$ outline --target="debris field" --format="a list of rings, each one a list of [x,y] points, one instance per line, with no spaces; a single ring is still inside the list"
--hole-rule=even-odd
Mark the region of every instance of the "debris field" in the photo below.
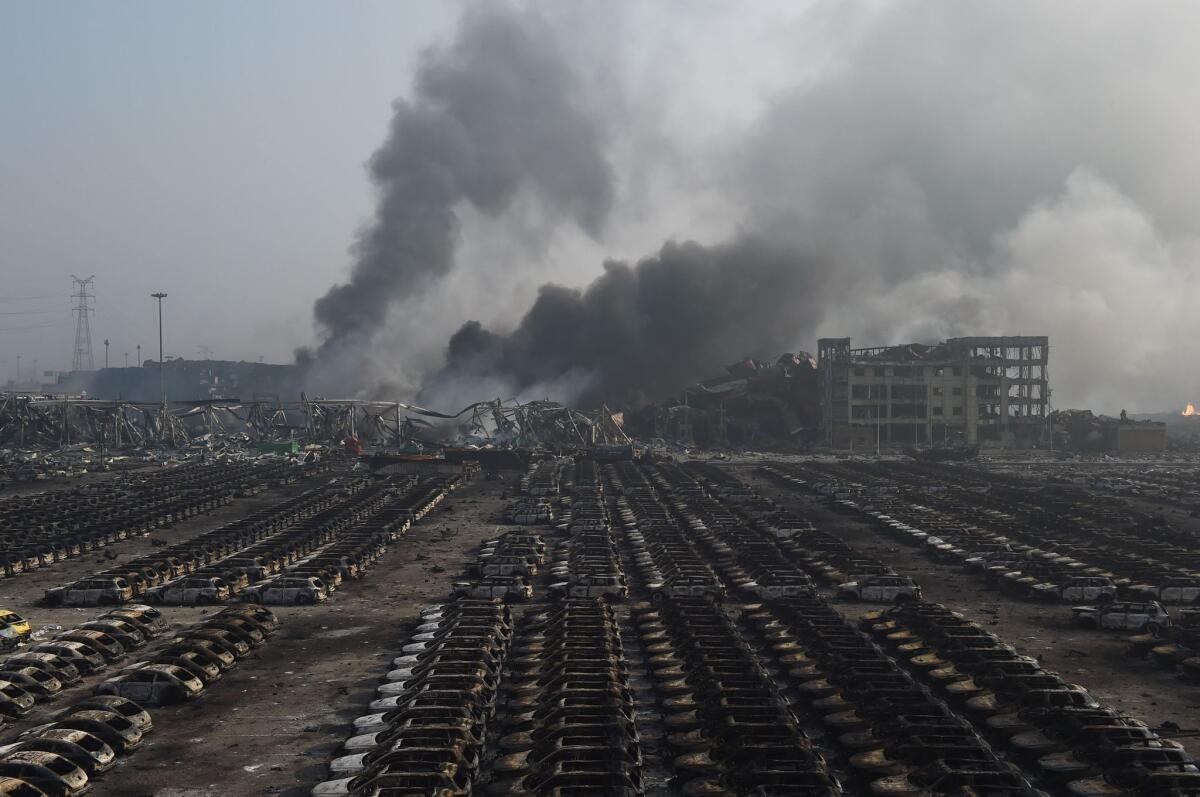
[[[1087,469],[1049,463],[1027,468],[876,458],[597,459],[583,455],[535,457],[527,471],[484,471],[471,462],[444,473],[372,472],[335,455],[318,462],[208,461],[126,472],[0,500],[5,622],[0,668],[0,776],[47,794],[146,795],[397,795],[1200,794],[1200,774],[1191,757],[1200,734],[1200,564],[1194,468],[1157,469],[1115,462]]]

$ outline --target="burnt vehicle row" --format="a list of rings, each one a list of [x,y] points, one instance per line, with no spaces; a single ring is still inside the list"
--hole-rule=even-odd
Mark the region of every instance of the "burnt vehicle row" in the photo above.
[[[188,539],[99,572],[88,578],[48,590],[45,601],[50,605],[95,605],[118,604],[137,599],[178,604],[186,601],[177,600],[163,601],[164,588],[205,568],[221,563],[231,570],[244,564],[237,560],[241,552],[256,544],[279,537],[300,521],[318,514],[334,511],[339,504],[362,488],[362,483],[354,482],[338,488],[323,487],[307,491],[298,496],[282,499],[272,505]],[[188,603],[205,602],[202,598]]]
[[[1200,538],[1157,519],[1139,515],[1120,501],[1054,485],[1038,487],[980,472],[973,476],[951,476],[938,469],[935,476],[898,462],[856,466],[824,464],[782,469],[767,467],[768,474],[792,486],[808,488],[834,498],[837,507],[864,518],[882,532],[921,549],[934,560],[960,563],[970,571],[983,573],[992,584],[1015,596],[1074,602],[1116,599],[1155,600],[1174,605],[1200,602]]]
[[[821,739],[838,753],[847,768],[847,786],[876,795],[988,793],[998,795],[1036,795],[1040,793],[1021,770],[997,754],[980,734],[945,702],[898,665],[896,661],[846,621],[816,593],[743,608],[741,616],[757,645],[782,672],[795,705],[822,730]]]
[[[347,524],[327,534],[323,543],[316,543],[284,562],[280,573],[249,585],[241,595],[242,600],[258,603],[307,605],[324,600],[345,581],[363,578],[391,543],[401,538],[413,524],[426,516],[461,484],[462,476],[434,476],[395,484],[389,479],[376,486],[383,488],[377,499],[358,509]]]
[[[165,705],[194,700],[253,650],[262,646],[277,630],[279,621],[271,612],[263,607],[237,606],[226,608],[192,625],[178,631],[161,645],[142,655],[140,659],[98,685],[95,693],[130,699],[144,705]]]
[[[766,639],[774,654],[799,657],[780,664],[802,664],[799,669],[788,667],[788,675],[811,708],[823,713],[822,723],[838,731],[840,743],[855,741],[846,731],[863,729],[864,713],[879,719],[896,717],[906,698],[925,706],[932,697],[957,730],[949,736],[963,736],[964,725],[973,737],[967,741],[936,739],[936,732],[920,739],[895,740],[869,755],[852,755],[849,760],[856,775],[885,774],[869,783],[871,792],[883,794],[982,793],[1029,793],[1042,786],[1073,794],[1200,794],[1196,766],[1178,744],[1163,738],[1139,721],[1099,706],[1082,688],[1065,683],[981,628],[947,612],[946,631],[926,631],[927,639],[904,634],[893,626],[886,655],[868,642],[872,651],[861,655],[875,664],[859,670],[852,659],[840,660],[832,670],[834,683],[804,661],[812,659],[813,644],[780,633],[774,615],[786,601],[750,608],[746,620],[761,625],[766,619]],[[1065,723],[1094,718],[1085,731],[1055,726],[1051,742],[1021,734],[1045,731],[1031,720],[1050,710]],[[1010,761],[1001,760],[984,744],[983,751],[958,757],[958,745],[977,751],[984,737]],[[918,614],[929,605],[909,602],[891,611],[893,616]],[[896,756],[914,756],[919,766],[896,769]],[[945,741],[947,758],[937,758],[936,749]],[[851,698],[856,692],[864,708],[861,715]],[[860,652],[865,640],[850,628],[843,633],[857,635]],[[872,628],[880,623],[877,614],[867,623]],[[895,697],[886,694],[889,684],[897,689]],[[690,503],[703,505],[703,498],[691,498]],[[1019,762],[1024,773],[1010,765]],[[755,500],[742,495],[738,502]],[[846,627],[838,618],[833,625]]]
[[[568,598],[523,618],[513,648],[497,714],[500,735],[485,792],[491,795],[518,795],[603,794],[615,797],[634,797],[643,793],[642,773],[643,761],[627,665],[613,606],[603,598]]]
[[[475,562],[468,572],[468,577],[453,584],[454,597],[481,598],[492,598],[508,601],[526,601],[532,599],[534,592],[533,582],[545,560],[547,546],[541,536],[519,530],[511,530],[484,542],[481,546]]]
[[[602,597],[620,602],[628,596],[629,590],[625,574],[619,559],[608,506],[600,486],[589,489],[577,488],[564,515],[565,521],[559,528],[565,528],[570,536],[566,542],[558,547],[554,560],[548,569],[550,583],[548,589],[551,598],[593,598]]]
[[[519,482],[519,489],[522,494],[535,497],[558,495],[562,490],[564,478],[572,472],[572,460],[568,457],[542,459],[531,464],[529,470],[522,476]]]
[[[814,584],[835,589],[838,599],[851,601],[900,602],[920,600],[921,592],[918,584],[879,560],[855,551],[840,538],[816,528],[811,521],[789,510],[782,509],[734,477],[707,464],[691,463],[674,478],[677,483],[697,477],[688,489],[700,517],[687,520],[690,532],[711,538],[707,545],[709,556],[718,563],[734,558],[742,566],[734,571],[726,564],[722,574],[731,582],[748,591],[747,598],[770,599],[801,593]],[[714,531],[720,539],[711,540]]]
[[[1182,747],[1142,721],[1100,704],[1086,689],[1042,668],[1036,660],[1021,655],[999,638],[939,604],[918,604],[865,615],[861,626],[914,675],[959,710],[998,747],[1054,788],[1072,795],[1200,795],[1200,769]]]
[[[150,606],[132,605],[104,613],[77,626],[40,639],[33,639],[15,652],[0,659],[0,727],[8,720],[24,719],[39,703],[55,700],[62,691],[80,684],[84,677],[102,672],[165,631],[166,625],[158,611]]]
[[[841,794],[843,787],[802,727],[794,707],[762,664],[758,656],[720,606],[707,599],[679,597],[633,607],[634,615],[663,715],[662,723],[680,791],[684,795],[802,794],[823,795]]]
[[[306,520],[339,517],[360,493],[366,487],[365,482],[357,480],[342,485],[321,487],[287,499],[282,499],[273,505],[188,539],[134,559],[75,582],[46,590],[45,602],[49,605],[103,605],[118,604],[137,599],[175,604],[217,602],[212,592],[191,596],[191,601],[179,599],[175,585],[205,569],[219,570],[208,577],[222,577],[250,562],[238,562],[244,551],[282,539]]]
[[[177,702],[194,697],[254,648],[262,645],[278,626],[276,618],[264,609],[239,607],[228,609],[180,631],[172,639],[114,677],[100,683],[92,696],[81,698],[46,722],[28,729],[0,747],[0,780],[11,790],[2,793],[32,797],[70,797],[88,792],[93,780],[117,764],[119,757],[134,753],[154,725],[145,707]],[[160,634],[166,627],[158,611],[150,607],[128,607],[112,611],[113,616],[137,617],[141,626]]]
[[[685,534],[679,521],[660,497],[660,490],[642,470],[628,461],[606,465],[606,474],[614,500],[615,514],[620,524],[622,542],[628,549],[634,572],[644,591],[656,602],[676,597],[699,597],[718,602],[725,596],[726,588],[716,573]]]
[[[378,698],[370,704],[371,712],[354,720],[354,731],[330,765],[330,779],[314,786],[313,797],[340,795],[438,794],[447,797],[470,795],[479,772],[484,746],[500,694],[502,674],[513,639],[513,617],[506,603],[498,599],[460,598],[425,608],[378,691]]]
[[[213,510],[232,501],[237,496],[260,492],[269,486],[288,483],[320,466],[300,466],[283,462],[235,464],[218,462],[187,464],[131,478],[104,482],[84,488],[49,492],[7,499],[0,503],[0,561],[7,577],[43,567]]]
[[[138,598],[159,605],[201,605],[225,602],[240,594],[263,603],[311,603],[323,600],[343,579],[356,578],[381,554],[386,545],[439,502],[456,481],[442,477],[423,480],[393,477],[376,482],[356,479],[309,492],[209,532],[70,584],[48,590],[45,599],[51,605],[118,604]]]
[[[746,579],[748,569],[760,563],[785,572],[788,567],[805,583],[739,609],[739,622],[749,636],[740,633],[723,610],[707,601],[674,598],[643,614],[641,638],[657,675],[673,763],[687,793],[749,794],[745,780],[725,760],[739,762],[760,778],[778,777],[771,787],[782,793],[832,793],[843,786],[854,793],[896,794],[981,793],[1032,795],[1040,794],[1020,770],[999,758],[970,726],[845,621],[817,593],[791,557],[803,552],[803,533],[782,541],[759,521],[775,511],[751,491],[722,479],[724,500],[716,500],[703,473],[699,484],[686,473],[660,462],[656,481],[666,490],[688,497],[675,505],[679,517],[723,578],[746,600],[760,594]],[[740,653],[725,658],[712,681],[690,676],[674,664],[681,656],[676,638],[687,638],[696,633],[695,648],[685,648],[684,662],[720,648],[719,639]],[[731,700],[697,716],[691,709],[720,687],[745,690],[743,701]],[[789,730],[809,724],[822,728],[820,744]],[[773,705],[786,712],[784,719],[751,713],[752,708]],[[778,674],[763,670],[757,655],[766,653]],[[786,753],[801,749],[806,771]],[[837,757],[832,765],[824,759],[827,752]]]
[[[74,797],[90,790],[93,780],[114,767],[120,758],[136,751],[153,727],[152,719],[147,711],[135,702],[119,697],[97,695],[79,700],[53,717],[51,721],[25,731],[17,739],[0,746],[0,794],[16,797]]]
[[[792,594],[809,579],[784,558],[769,531],[752,529],[708,496],[696,481],[667,462],[635,468],[618,462],[605,470],[623,513],[625,553],[635,561],[636,594],[649,594],[654,602],[634,604],[631,614],[653,686],[675,793],[727,795],[754,794],[840,794],[843,786],[818,747],[807,737],[790,699],[781,691],[779,679],[764,669],[757,652],[748,644],[722,607],[727,583],[739,596],[751,598],[768,587],[787,587],[778,594]],[[660,569],[685,575],[690,592],[664,590]],[[765,576],[759,584],[750,574],[784,576],[775,585]],[[653,554],[643,539],[650,534]]]

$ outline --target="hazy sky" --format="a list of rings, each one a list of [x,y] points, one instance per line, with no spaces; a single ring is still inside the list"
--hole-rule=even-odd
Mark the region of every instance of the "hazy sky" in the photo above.
[[[511,190],[500,203],[456,185],[451,260],[421,292],[396,279],[350,369],[332,372],[331,395],[378,390],[410,398],[444,359],[448,339],[468,320],[502,335],[518,330],[542,283],[587,286],[608,256],[632,262],[691,238],[720,254],[748,234],[794,250],[805,279],[733,282],[763,312],[723,334],[757,357],[775,356],[780,334],[755,334],[756,319],[786,318],[795,349],[813,349],[818,335],[850,335],[862,346],[974,334],[1049,334],[1054,405],[1153,412],[1200,399],[1200,190],[1200,114],[1194,75],[1200,72],[1200,4],[1181,2],[1095,3],[1090,0],[758,0],[430,2],[23,2],[0,0],[0,374],[12,376],[16,356],[44,370],[69,368],[73,344],[69,275],[96,275],[93,338],[97,366],[108,336],[114,365],[141,342],[145,358],[156,354],[152,290],[166,291],[166,353],[192,358],[206,345],[219,357],[290,361],[294,348],[321,342],[312,302],[348,279],[363,232],[381,219],[366,164],[377,151],[462,176],[506,174]],[[503,119],[504,103],[462,103],[500,70],[521,67],[522,52],[472,57],[470,9],[486,8],[558,72],[571,74],[555,101],[592,139],[588,156],[608,164],[610,204],[604,224],[577,224],[551,201],[577,202],[572,168],[558,172],[526,138],[550,132],[538,108]],[[409,149],[403,118],[466,128],[458,163]],[[569,374],[554,374],[540,389],[569,401]],[[535,102],[543,86],[504,95]],[[385,223],[382,237],[405,244]]]
[[[91,328],[97,364],[102,364],[104,337],[111,339],[110,362],[118,364],[141,343],[144,357],[157,350],[152,291],[165,291],[166,353],[192,358],[200,345],[212,345],[217,357],[289,359],[294,346],[311,338],[311,304],[344,269],[353,232],[370,211],[373,199],[362,165],[385,131],[392,100],[405,91],[418,50],[453,26],[458,7],[446,2],[121,2],[6,2],[0,2],[0,98],[0,313],[0,338],[0,374],[11,376],[17,354],[28,367],[36,357],[42,370],[69,368],[73,345],[69,275],[95,275],[96,311]],[[49,295],[57,298],[12,302],[12,297]]]

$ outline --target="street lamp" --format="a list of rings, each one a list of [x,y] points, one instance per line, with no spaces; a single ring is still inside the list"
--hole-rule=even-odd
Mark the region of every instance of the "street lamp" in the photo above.
[[[150,295],[158,301],[158,320],[159,354],[158,366],[160,379],[160,404],[162,425],[161,432],[165,437],[166,425],[166,401],[164,364],[163,359],[163,335],[162,312],[162,299],[167,297],[167,294],[163,292],[157,292]]]
[[[105,369],[109,369],[109,348],[110,342],[107,338],[104,340],[105,352]]]

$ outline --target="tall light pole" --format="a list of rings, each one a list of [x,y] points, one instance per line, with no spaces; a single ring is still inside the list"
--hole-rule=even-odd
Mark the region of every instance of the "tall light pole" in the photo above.
[[[151,293],[152,297],[157,299],[158,305],[159,360],[158,365],[160,380],[160,389],[161,433],[165,438],[166,428],[166,404],[165,377],[163,357],[163,335],[162,312],[162,299],[167,297],[167,293],[161,292]]]
[[[105,369],[109,369],[109,348],[110,342],[107,338],[104,340],[105,352]]]
[[[128,352],[124,352],[123,354],[124,360],[124,367],[128,369]]]
[[[136,367],[143,367],[143,362],[141,358],[140,351],[141,347],[140,344],[136,344],[137,356],[137,360]]]
[[[15,384],[19,387],[21,375],[21,355],[16,355],[16,380]]]

